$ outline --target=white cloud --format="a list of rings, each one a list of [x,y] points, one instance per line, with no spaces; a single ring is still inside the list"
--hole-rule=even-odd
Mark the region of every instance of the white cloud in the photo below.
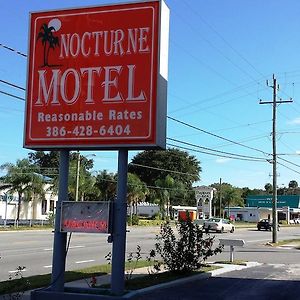
[[[298,118],[296,118],[288,122],[288,124],[291,124],[296,125],[300,124],[300,117]]]
[[[221,164],[226,163],[232,160],[233,159],[227,158],[218,158],[217,160],[216,158],[216,163],[220,163]]]

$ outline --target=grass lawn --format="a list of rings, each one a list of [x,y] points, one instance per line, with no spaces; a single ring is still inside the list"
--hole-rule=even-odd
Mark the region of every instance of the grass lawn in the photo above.
[[[286,240],[283,240],[279,241],[276,243],[267,243],[273,246],[283,246],[292,245],[294,248],[299,249],[300,249],[300,239],[290,239]]]
[[[220,268],[221,267],[215,266],[205,265],[199,270],[193,271],[186,273],[178,273],[170,272],[168,271],[155,274],[150,274],[140,277],[134,277],[130,279],[125,282],[125,288],[128,290],[136,290],[146,288],[151,286],[160,284],[180,279],[199,274],[204,273]],[[102,288],[110,288],[110,284],[106,284],[106,285],[97,286],[95,287]]]
[[[8,293],[20,292],[25,290],[32,289],[49,286],[51,282],[51,274],[46,274],[42,275],[38,275],[9,280],[0,282],[0,295]],[[71,271],[65,271],[65,282],[69,282],[77,280],[86,278],[88,283],[92,276],[98,276],[107,274],[111,272],[111,265],[107,264]],[[141,261],[131,263],[125,262],[125,269],[129,270],[133,268],[140,268],[145,267],[153,265],[147,261]]]

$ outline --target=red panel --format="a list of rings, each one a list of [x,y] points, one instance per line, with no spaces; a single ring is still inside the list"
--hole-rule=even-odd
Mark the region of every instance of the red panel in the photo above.
[[[100,148],[115,145],[156,145],[156,100],[158,63],[159,1],[149,2],[36,13],[31,14],[30,46],[29,55],[25,134],[25,148],[61,148],[65,147]]]

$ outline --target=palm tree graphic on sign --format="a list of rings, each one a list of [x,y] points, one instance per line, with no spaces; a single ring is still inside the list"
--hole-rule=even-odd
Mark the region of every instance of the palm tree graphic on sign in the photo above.
[[[37,41],[41,39],[43,47],[44,47],[43,54],[43,63],[42,67],[49,66],[49,67],[56,66],[58,65],[50,65],[49,62],[49,57],[50,49],[54,50],[56,46],[59,46],[59,38],[52,33],[55,31],[57,32],[60,29],[61,25],[61,23],[59,19],[53,19],[47,24],[45,23],[41,26],[40,31],[38,34]]]

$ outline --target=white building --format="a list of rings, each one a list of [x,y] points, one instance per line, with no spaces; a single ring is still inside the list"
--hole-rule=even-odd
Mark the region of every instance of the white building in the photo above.
[[[47,220],[50,213],[54,211],[58,197],[53,192],[49,190],[49,185],[45,185],[44,189],[45,193],[44,197],[35,199],[30,201],[25,201],[23,198],[21,204],[20,216],[20,220]],[[17,216],[18,204],[18,194],[14,193],[12,194],[7,191],[10,189],[5,189],[0,191],[0,224],[4,224],[4,220],[16,220]]]
[[[136,207],[133,208],[133,212],[137,214],[139,216],[148,217],[152,217],[159,213],[160,210],[159,205],[151,203],[145,202],[139,202]],[[130,212],[130,207],[128,207],[127,213],[129,216]]]
[[[194,187],[196,200],[197,202],[197,218],[200,219],[204,219],[212,217],[212,202],[214,194],[215,188],[204,186],[196,186],[198,187]]]

